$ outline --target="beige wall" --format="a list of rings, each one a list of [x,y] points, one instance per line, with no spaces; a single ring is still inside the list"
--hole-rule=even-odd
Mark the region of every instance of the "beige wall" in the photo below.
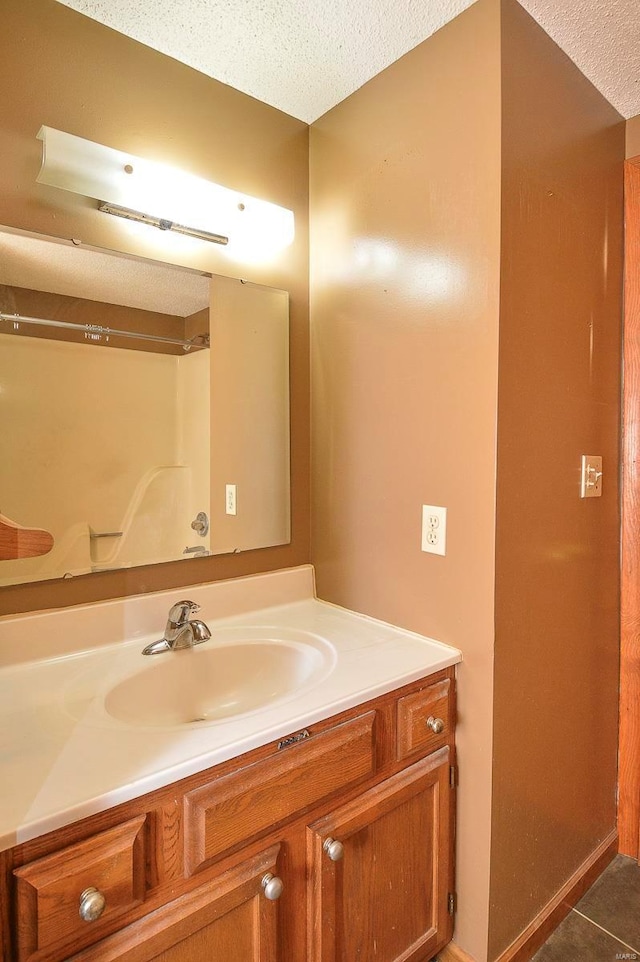
[[[311,128],[311,274],[312,380],[314,397],[312,554],[320,597],[433,636],[463,649],[464,662],[459,671],[459,755],[461,775],[458,815],[456,941],[478,960],[486,958],[490,814],[496,406],[500,220],[500,107],[499,3],[482,0],[316,122]],[[448,507],[448,545],[445,559],[420,552],[421,505],[425,502]]]
[[[454,938],[475,960],[495,959],[615,826],[616,738],[619,328],[620,324],[622,120],[513,0],[481,1],[313,125],[311,137],[311,306],[314,409],[312,553],[322,597],[436,636],[461,648],[457,881],[459,905]],[[448,551],[444,560],[419,553],[420,503],[448,506]],[[602,454],[609,480],[602,501],[578,500],[580,453]],[[497,556],[494,566],[495,479],[498,483]],[[497,629],[494,703],[494,574]],[[497,290],[500,275],[500,348]]]
[[[0,595],[0,613],[81,602],[244,574],[308,561],[309,480],[308,461],[308,126],[107,28],[51,0],[3,0],[0,67],[0,88],[5,92],[0,129],[0,179],[5,186],[0,197],[0,224],[81,240],[98,247],[117,248],[161,259],[168,239],[160,231],[130,231],[130,226],[100,213],[74,195],[36,184],[41,146],[35,135],[42,124],[162,161],[294,210],[297,236],[293,246],[269,264],[232,263],[214,245],[203,247],[197,266],[214,273],[233,275],[291,292],[292,491],[292,541],[290,546],[92,576],[51,584],[5,588]],[[182,251],[181,238],[171,238],[171,261],[194,263]]]
[[[289,305],[287,292],[217,276],[211,283],[211,542],[213,552],[234,551],[250,545],[262,546],[286,543],[290,536],[289,498]],[[236,485],[236,514],[227,514],[225,500],[227,484]]]
[[[186,353],[178,362],[178,462],[189,466],[187,521],[184,543],[180,546],[200,546],[208,550],[211,543],[210,533],[202,537],[189,527],[200,511],[210,514],[211,489],[210,484],[210,402],[211,352],[207,350]],[[208,311],[205,324],[208,330]],[[203,330],[201,323],[196,326]]]
[[[494,720],[494,765],[491,875],[490,958],[497,957],[615,827],[618,650],[619,506],[618,500],[622,219],[622,164],[624,156],[624,126],[619,115],[514,0],[504,0],[502,23],[502,252],[500,332]],[[604,486],[602,499],[579,499],[580,458],[583,453],[603,456]]]
[[[54,548],[44,556],[3,562],[0,568],[0,584],[89,572],[92,564],[108,564],[115,549],[127,563],[134,553],[138,558],[179,556],[165,535],[176,529],[162,509],[155,516],[148,511],[147,523],[155,543],[124,544],[125,539],[101,539],[90,544],[89,531],[109,532],[122,530],[127,511],[140,484],[152,468],[178,464],[177,378],[182,359],[166,355],[4,334],[0,336],[0,415],[3,443],[10,456],[0,458],[1,511],[19,524],[46,529],[54,536]]]
[[[626,158],[632,158],[640,155],[640,115],[626,121]]]

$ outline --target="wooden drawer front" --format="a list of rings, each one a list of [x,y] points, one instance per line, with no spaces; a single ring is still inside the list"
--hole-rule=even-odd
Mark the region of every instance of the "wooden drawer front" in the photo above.
[[[278,875],[279,845],[275,845],[216,877],[214,883],[206,883],[160,907],[93,946],[72,956],[72,962],[235,962],[276,962],[284,958],[277,949],[281,943],[279,906],[287,899],[288,887],[286,883],[280,902],[267,900],[262,882],[266,874]]]
[[[101,938],[118,927],[118,919],[126,912],[143,901],[145,890],[144,815],[15,870],[18,944],[18,958],[23,960],[45,951],[50,958],[61,958],[69,953],[62,950],[72,942],[75,949]],[[81,894],[92,886],[104,896],[105,908],[96,921],[85,921],[79,914]],[[57,946],[61,947],[59,952],[51,951]]]
[[[401,760],[418,752],[424,754],[440,746],[448,740],[453,730],[452,705],[450,686],[450,679],[446,679],[427,688],[399,699],[397,710],[397,759]],[[445,724],[441,733],[434,732],[427,723],[428,719],[440,720]]]
[[[275,826],[288,817],[338,790],[347,788],[364,780],[375,771],[375,746],[374,731],[375,711],[372,711],[285,749],[280,753],[236,771],[185,795],[185,837],[187,873],[192,874],[228,850]]]

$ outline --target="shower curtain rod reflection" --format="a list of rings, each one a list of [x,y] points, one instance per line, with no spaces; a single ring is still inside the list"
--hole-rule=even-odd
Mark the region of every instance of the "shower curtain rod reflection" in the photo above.
[[[182,346],[183,350],[187,351],[194,347],[209,347],[210,341],[209,334],[199,334],[190,339],[180,339],[157,335],[140,333],[116,329],[94,324],[76,324],[69,322],[54,320],[50,320],[0,312],[0,320],[13,322],[13,330],[8,333],[20,333],[20,323],[71,330],[84,334],[85,339],[90,342],[102,342],[103,337],[107,343],[110,336],[130,338]]]

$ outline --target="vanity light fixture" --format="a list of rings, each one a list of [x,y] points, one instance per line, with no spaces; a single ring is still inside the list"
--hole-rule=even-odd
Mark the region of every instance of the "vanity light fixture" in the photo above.
[[[128,220],[153,226],[165,231],[169,230],[178,233],[226,246],[229,241],[229,237],[180,224],[170,220],[153,216],[121,206],[109,203],[100,203],[98,209],[102,212],[121,217]]]
[[[277,252],[292,243],[294,236],[294,216],[292,211],[266,201],[243,194],[183,171],[108,147],[47,126],[42,126],[36,137],[43,142],[43,159],[37,182],[75,193],[98,201],[98,210],[168,231],[184,234],[228,247],[230,254]]]

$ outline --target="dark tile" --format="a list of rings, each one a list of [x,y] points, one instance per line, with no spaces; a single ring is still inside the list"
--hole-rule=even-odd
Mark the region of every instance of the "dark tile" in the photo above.
[[[618,855],[575,907],[577,910],[635,949],[640,954],[640,867],[634,859],[622,855]]]
[[[572,911],[556,930],[533,958],[531,962],[616,962],[616,960],[634,958],[634,954],[624,945],[578,914]]]

